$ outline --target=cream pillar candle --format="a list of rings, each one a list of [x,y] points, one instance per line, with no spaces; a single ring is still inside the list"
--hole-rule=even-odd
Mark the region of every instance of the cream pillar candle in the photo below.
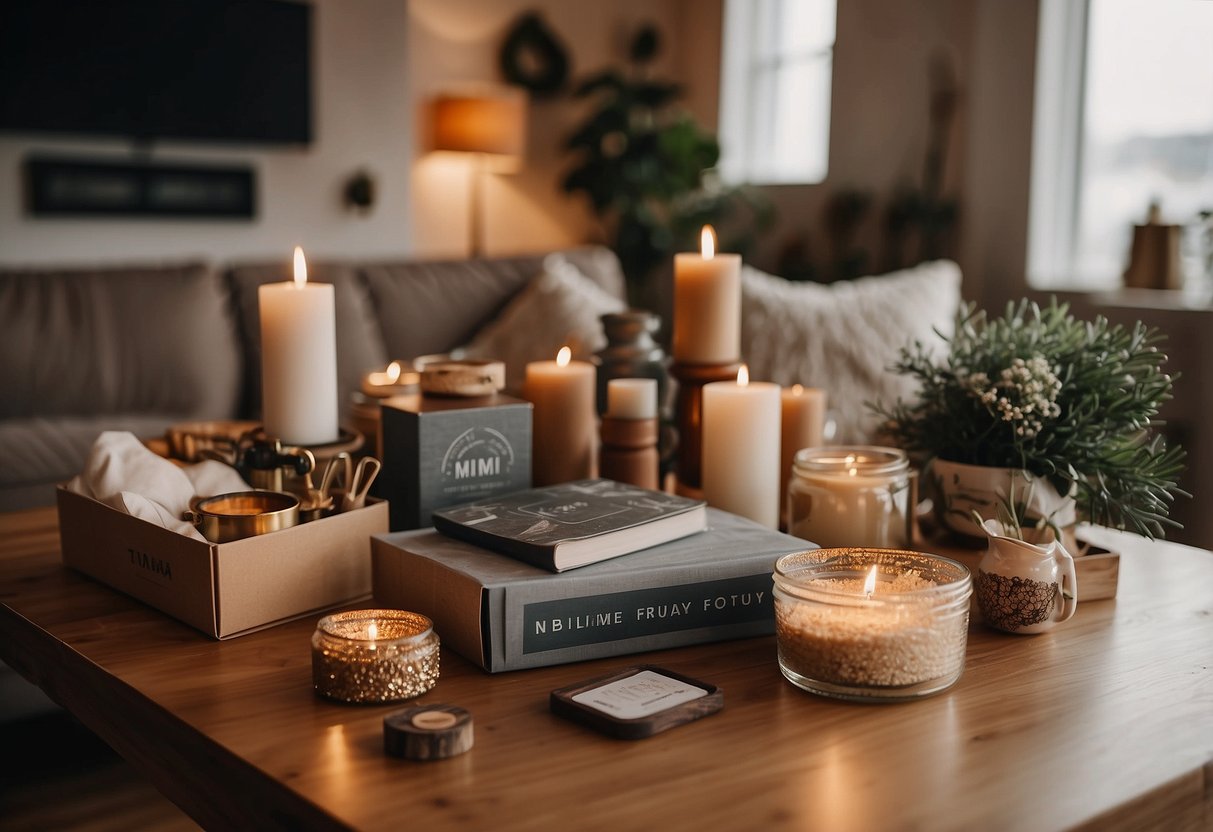
[[[704,497],[710,505],[747,517],[772,528],[777,528],[779,519],[780,389],[777,384],[761,382],[749,383],[747,368],[743,365],[736,381],[708,383],[703,389],[703,448],[702,471]]]
[[[608,381],[608,402],[606,416],[617,419],[657,419],[657,383],[656,379],[640,378],[617,378]]]
[[[827,400],[826,392],[819,388],[807,388],[797,384],[781,391],[780,511],[786,524],[787,498],[787,489],[796,452],[800,449],[819,446],[823,443],[824,425]]]
[[[597,476],[596,371],[594,366],[586,361],[570,361],[571,350],[564,346],[554,360],[527,363],[523,396],[533,404],[532,480],[535,487]]]
[[[259,286],[262,365],[262,411],[266,432],[288,444],[315,445],[333,442],[339,439],[334,287],[330,284],[308,283],[304,256],[301,248],[296,247],[294,254],[294,281]]]
[[[701,236],[701,253],[681,252],[674,255],[674,316],[672,354],[676,362],[696,364],[733,363],[740,359],[740,323],[741,307],[740,254],[715,254],[716,239],[711,226],[704,226]]]

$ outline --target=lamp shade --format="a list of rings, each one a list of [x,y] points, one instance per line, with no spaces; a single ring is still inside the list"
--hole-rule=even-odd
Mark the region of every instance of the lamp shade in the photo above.
[[[526,99],[523,92],[506,88],[469,94],[448,94],[437,97],[434,103],[433,121],[434,131],[434,150],[480,153],[519,158],[524,155],[526,140]]]

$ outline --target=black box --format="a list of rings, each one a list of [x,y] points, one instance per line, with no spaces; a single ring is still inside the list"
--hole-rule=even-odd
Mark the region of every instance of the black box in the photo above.
[[[431,526],[431,514],[435,509],[531,487],[532,404],[503,394],[472,398],[439,397],[415,393],[385,399],[381,407],[383,467],[381,493],[391,504],[390,526],[393,531]]]

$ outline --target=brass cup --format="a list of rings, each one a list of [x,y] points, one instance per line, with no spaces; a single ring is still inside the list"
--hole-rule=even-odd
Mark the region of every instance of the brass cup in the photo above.
[[[274,491],[247,491],[222,494],[199,500],[193,505],[190,519],[208,541],[219,543],[224,543],[295,526],[300,522],[299,498],[287,493]]]

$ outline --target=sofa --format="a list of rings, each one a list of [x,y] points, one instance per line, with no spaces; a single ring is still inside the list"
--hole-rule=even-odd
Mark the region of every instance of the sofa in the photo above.
[[[203,419],[254,419],[259,411],[259,322],[256,291],[261,284],[289,279],[286,261],[213,265],[199,262],[95,268],[0,268],[0,467],[0,512],[54,503],[54,486],[78,473],[97,434],[106,429],[128,430],[143,438],[160,437],[172,423]],[[334,284],[340,401],[351,403],[364,374],[397,359],[461,350],[471,357],[495,357],[507,362],[507,389],[517,391],[525,361],[551,357],[566,342],[584,359],[605,344],[598,315],[624,308],[624,280],[616,257],[606,248],[591,246],[540,255],[455,261],[361,261],[309,263],[309,279]],[[827,388],[838,442],[866,441],[874,430],[865,402],[909,393],[887,368],[902,344],[949,328],[960,297],[960,274],[956,265],[942,260],[903,272],[828,286],[792,283],[745,266],[743,270],[742,345],[754,378]]]

